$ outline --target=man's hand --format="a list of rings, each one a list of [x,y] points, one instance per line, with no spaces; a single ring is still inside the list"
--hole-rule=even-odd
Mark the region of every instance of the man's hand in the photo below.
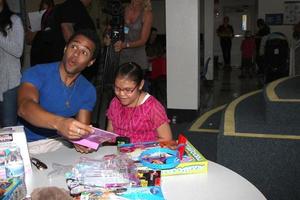
[[[77,152],[83,153],[87,154],[88,153],[94,152],[96,150],[86,147],[83,146],[78,144],[74,144],[74,146]]]
[[[64,137],[70,140],[74,140],[79,139],[93,133],[94,131],[92,127],[83,123],[80,122],[72,118],[62,118],[58,124],[57,129],[58,133]]]

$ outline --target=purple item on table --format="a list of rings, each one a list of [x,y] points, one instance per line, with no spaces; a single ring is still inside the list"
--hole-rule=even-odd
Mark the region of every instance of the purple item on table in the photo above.
[[[98,149],[99,145],[103,143],[104,142],[111,141],[115,141],[116,137],[120,136],[119,135],[111,132],[96,128],[92,128],[94,129],[94,133],[89,135],[86,137],[79,140],[73,140],[70,142],[94,149]]]

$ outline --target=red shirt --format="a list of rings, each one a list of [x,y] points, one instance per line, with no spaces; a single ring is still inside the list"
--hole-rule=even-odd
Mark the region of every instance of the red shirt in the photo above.
[[[153,79],[151,80],[158,78],[160,76],[166,76],[166,58],[164,57],[160,57],[153,59],[151,62],[152,66],[152,70],[150,75],[150,79]]]
[[[255,50],[255,42],[254,38],[246,38],[242,41],[241,48],[242,54],[242,58],[253,58]]]

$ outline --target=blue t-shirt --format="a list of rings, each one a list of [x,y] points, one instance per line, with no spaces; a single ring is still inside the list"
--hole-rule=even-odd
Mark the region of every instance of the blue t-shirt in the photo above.
[[[32,84],[36,87],[39,92],[39,105],[47,111],[54,114],[65,117],[73,117],[82,109],[92,111],[96,102],[96,89],[84,76],[80,75],[77,78],[74,84],[70,87],[66,86],[61,79],[59,71],[59,61],[54,63],[50,63],[37,65],[25,71],[22,76],[21,83],[27,82]],[[51,137],[58,137],[56,130],[53,130],[36,127],[23,120],[23,123],[28,142],[34,141]]]

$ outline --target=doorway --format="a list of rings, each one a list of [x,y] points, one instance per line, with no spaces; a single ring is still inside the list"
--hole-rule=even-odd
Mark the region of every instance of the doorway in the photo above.
[[[231,64],[233,68],[239,68],[241,64],[241,53],[240,49],[241,43],[244,37],[244,33],[246,30],[250,30],[254,35],[255,31],[255,20],[256,16],[255,7],[254,5],[240,5],[236,6],[224,6],[223,9],[223,16],[228,16],[230,20],[229,22],[233,27],[235,36],[232,42],[231,57]],[[222,58],[222,55],[218,57]]]

